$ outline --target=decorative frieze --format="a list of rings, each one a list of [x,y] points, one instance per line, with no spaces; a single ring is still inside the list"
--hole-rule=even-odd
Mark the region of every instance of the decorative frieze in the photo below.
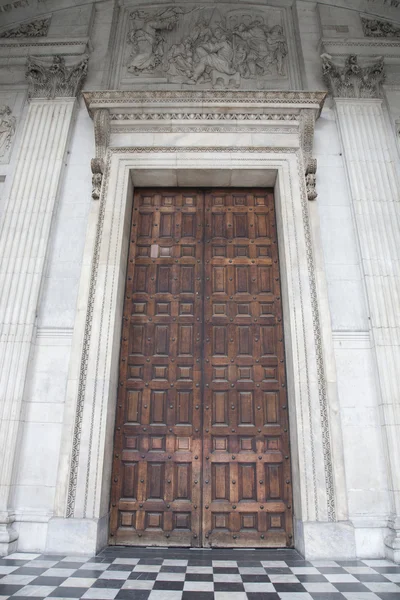
[[[348,56],[343,64],[336,63],[329,54],[321,54],[323,76],[331,96],[343,98],[376,98],[382,96],[382,85],[385,81],[384,58],[379,56],[374,63],[365,66],[361,66],[356,55],[352,54]]]
[[[393,37],[400,37],[400,26],[397,26],[387,21],[380,20],[376,19],[372,19],[361,17],[364,34],[367,37],[376,37],[380,38]]]
[[[26,67],[26,78],[29,83],[29,98],[35,98],[76,97],[80,91],[87,73],[88,65],[88,55],[76,64],[71,66],[67,66],[64,57],[56,55],[50,61],[36,57],[28,57]]]
[[[6,105],[2,105],[4,106],[0,106],[0,158],[5,156],[10,148],[15,132],[16,122],[16,118],[12,115],[12,111],[10,107]]]
[[[47,17],[47,18],[36,20],[26,23],[19,24],[18,26],[4,30],[5,31],[0,32],[0,38],[8,38],[31,37],[44,37],[47,35],[51,20],[51,17]]]

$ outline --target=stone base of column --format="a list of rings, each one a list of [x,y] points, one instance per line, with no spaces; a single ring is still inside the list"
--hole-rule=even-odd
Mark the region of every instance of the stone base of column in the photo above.
[[[12,523],[9,517],[1,518],[0,523],[0,557],[9,555],[17,550],[18,540],[18,532],[12,528]]]
[[[351,560],[356,558],[356,552],[355,533],[353,525],[349,522],[303,522],[295,519],[294,523],[295,533],[295,548],[304,556],[306,560],[314,560],[327,559],[331,560],[340,559]]]
[[[45,553],[58,553],[76,555],[89,555],[93,556],[107,545],[108,541],[108,534],[109,514],[99,519],[82,519],[54,517],[49,521]]]
[[[389,530],[390,532],[388,536],[384,539],[385,547],[385,554],[388,559],[396,563],[400,563],[400,530]]]

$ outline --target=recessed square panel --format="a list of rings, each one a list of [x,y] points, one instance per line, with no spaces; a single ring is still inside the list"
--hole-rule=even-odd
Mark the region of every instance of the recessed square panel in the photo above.
[[[226,246],[213,246],[212,251],[213,258],[214,257],[226,257]]]
[[[136,257],[149,257],[150,255],[150,247],[149,245],[143,246],[137,245],[136,250]]]
[[[255,438],[253,437],[240,437],[240,451],[243,452],[254,452],[255,450]]]
[[[138,437],[136,436],[124,436],[125,442],[124,446],[126,449],[133,450],[137,450],[138,448]]]
[[[267,198],[264,196],[257,196],[259,197],[255,197],[255,202],[256,206],[266,206],[267,204]]]
[[[238,379],[241,380],[252,380],[253,377],[252,372],[252,367],[238,367]]]
[[[165,451],[165,436],[150,436],[149,443],[149,450],[152,451]]]
[[[194,257],[195,255],[195,246],[183,245],[181,247],[181,257]]]
[[[190,530],[191,518],[191,513],[187,512],[188,513],[176,512],[174,514],[174,529],[185,530]]]
[[[165,316],[169,315],[170,313],[170,303],[168,302],[157,302],[156,305],[156,315]]]
[[[143,377],[143,366],[139,365],[131,365],[129,368],[129,378],[132,379],[142,379]]]
[[[283,529],[284,527],[284,514],[271,514],[269,517],[269,525],[268,529]]]
[[[221,315],[226,316],[226,304],[224,303],[216,303],[214,304],[213,305],[213,313],[215,316],[219,316]]]
[[[246,316],[250,315],[250,304],[246,303],[238,303],[237,306],[238,315],[241,316]]]
[[[281,438],[279,437],[266,437],[265,440],[265,451],[280,451],[281,447]]]
[[[248,247],[246,246],[235,246],[235,256],[238,257],[248,257]]]
[[[172,254],[172,247],[166,246],[167,247],[163,247],[159,246],[159,253],[160,257],[170,257]]]
[[[191,366],[181,366],[177,367],[177,379],[180,380],[192,380],[193,376],[192,371],[193,373],[193,367]]]
[[[176,440],[176,447],[177,451],[190,451],[191,438],[189,437],[177,437]]]
[[[243,513],[245,514],[241,514],[241,530],[257,530],[257,514],[255,513]]]
[[[212,516],[213,525],[213,529],[224,529],[228,530],[229,528],[229,513],[214,513]]]
[[[227,437],[217,436],[213,436],[212,440],[213,444],[213,451],[227,451],[228,449],[228,439]]]
[[[214,367],[213,370],[213,381],[227,381],[227,367]]]
[[[265,367],[264,370],[264,380],[277,380],[277,368],[275,367]]]
[[[153,201],[153,197],[149,196],[141,196],[140,201],[140,205],[143,206],[152,206]]]
[[[183,316],[192,316],[194,313],[194,306],[192,302],[181,302],[180,305],[180,315]]]
[[[257,246],[257,256],[260,257],[270,257],[271,255],[270,250],[270,246]]]
[[[127,527],[134,528],[135,526],[135,522],[136,512],[120,512],[120,526],[123,527]]]
[[[161,203],[162,206],[167,206],[169,207],[174,205],[175,197],[169,196],[171,197],[167,196],[162,198]]]
[[[190,196],[185,196],[183,200],[184,200],[184,205],[192,207],[196,205],[196,200],[194,197]]]
[[[224,206],[225,204],[225,198],[223,197],[213,197],[213,206]]]
[[[246,197],[244,196],[235,196],[234,199],[234,205],[237,206],[245,206],[246,204]]]
[[[147,512],[146,515],[146,529],[155,529],[159,530],[162,529],[163,519],[163,513],[157,512]]]
[[[162,380],[167,380],[168,378],[168,367],[163,365],[159,366],[160,365],[154,365],[153,368],[153,379]]]
[[[273,315],[274,307],[274,303],[260,303],[260,307],[261,315],[264,316],[275,316]]]

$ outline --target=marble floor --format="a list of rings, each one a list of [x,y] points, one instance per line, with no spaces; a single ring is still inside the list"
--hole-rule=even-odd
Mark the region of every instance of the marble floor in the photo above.
[[[0,600],[30,598],[37,600],[41,598],[111,600],[342,600],[400,600],[400,567],[386,560],[322,561],[306,561],[294,550],[218,550],[139,548],[114,548],[106,548],[97,557],[90,557],[16,553],[0,560]]]

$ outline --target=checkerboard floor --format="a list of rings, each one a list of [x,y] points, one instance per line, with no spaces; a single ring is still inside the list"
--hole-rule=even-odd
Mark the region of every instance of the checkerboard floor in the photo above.
[[[41,598],[111,600],[339,600],[400,600],[400,567],[387,560],[323,561],[305,561],[295,550],[228,550],[108,548],[95,557],[69,556],[16,553],[0,560],[0,600],[31,598],[37,600]]]

